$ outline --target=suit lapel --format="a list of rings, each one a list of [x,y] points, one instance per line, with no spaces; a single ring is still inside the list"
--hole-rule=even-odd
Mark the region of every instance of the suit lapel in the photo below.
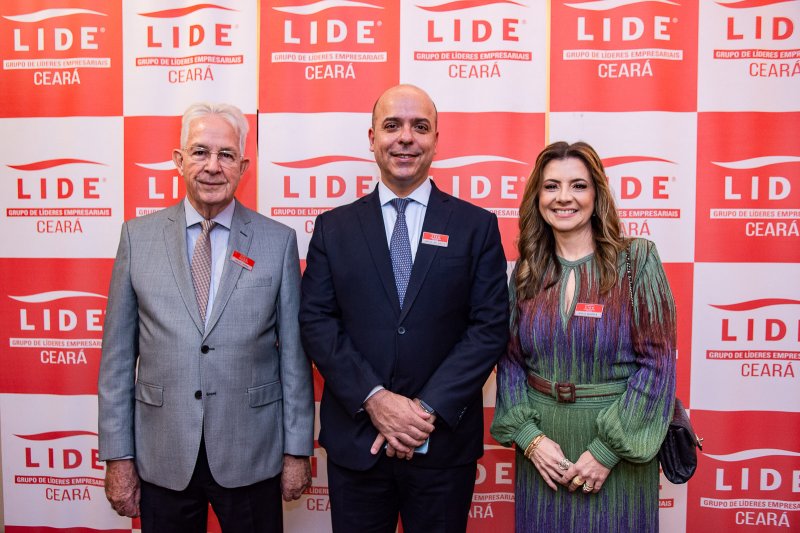
[[[167,216],[168,221],[164,229],[164,235],[168,258],[176,284],[189,314],[200,332],[203,332],[203,324],[199,315],[199,311],[192,281],[190,267],[187,256],[186,227],[186,219],[183,200],[170,209],[171,211]]]
[[[426,277],[434,258],[439,250],[438,246],[427,245],[420,242],[415,257],[409,282],[404,300],[404,304],[400,319],[404,320],[412,306]],[[445,234],[452,209],[449,198],[438,190],[432,182],[432,188],[423,224],[422,231],[440,234]]]
[[[213,303],[212,310],[205,332],[205,336],[211,331],[221,315],[234,289],[242,271],[242,267],[229,260],[234,250],[246,255],[248,254],[253,236],[253,231],[250,225],[250,218],[244,207],[237,200],[232,220],[227,249],[224,258],[223,270]]]
[[[374,191],[360,200],[357,211],[361,228],[365,238],[369,251],[378,273],[387,296],[393,303],[393,308],[399,313],[399,303],[385,230],[377,186]]]

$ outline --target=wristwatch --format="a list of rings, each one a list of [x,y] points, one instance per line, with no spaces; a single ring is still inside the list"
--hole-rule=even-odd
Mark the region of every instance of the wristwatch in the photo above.
[[[427,404],[427,403],[420,399],[419,402],[422,409],[427,413],[433,415],[435,414],[435,410]]]

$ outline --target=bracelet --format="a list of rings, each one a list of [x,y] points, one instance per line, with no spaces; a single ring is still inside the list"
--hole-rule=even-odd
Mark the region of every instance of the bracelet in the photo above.
[[[528,459],[530,459],[532,454],[540,443],[545,437],[545,434],[541,433],[535,437],[524,451],[524,456]]]

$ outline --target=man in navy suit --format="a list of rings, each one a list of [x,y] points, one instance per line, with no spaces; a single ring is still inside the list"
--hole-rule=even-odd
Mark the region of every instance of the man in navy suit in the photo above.
[[[463,532],[466,528],[478,460],[483,451],[482,387],[508,340],[508,309],[505,260],[495,215],[441,192],[428,177],[438,140],[437,111],[430,97],[416,86],[400,85],[387,90],[374,105],[369,141],[381,174],[377,189],[363,198],[318,216],[310,244],[302,287],[300,317],[303,346],[326,381],[320,408],[320,442],[327,450],[332,523],[334,532],[395,532],[399,514],[406,532]]]

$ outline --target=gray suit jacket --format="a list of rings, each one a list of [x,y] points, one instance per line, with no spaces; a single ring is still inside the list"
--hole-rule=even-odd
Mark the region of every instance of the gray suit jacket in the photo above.
[[[312,455],[314,414],[311,367],[301,347],[298,320],[300,273],[295,231],[236,203],[223,270],[207,328],[203,328],[195,298],[187,252],[184,202],[147,216],[127,221],[123,226],[111,282],[104,331],[99,379],[99,453],[102,460],[134,456],[141,479],[177,491],[188,486],[197,457],[202,435],[214,480],[226,487],[244,486],[275,476],[281,472],[283,454]],[[255,261],[251,271],[229,259],[235,250]]]

